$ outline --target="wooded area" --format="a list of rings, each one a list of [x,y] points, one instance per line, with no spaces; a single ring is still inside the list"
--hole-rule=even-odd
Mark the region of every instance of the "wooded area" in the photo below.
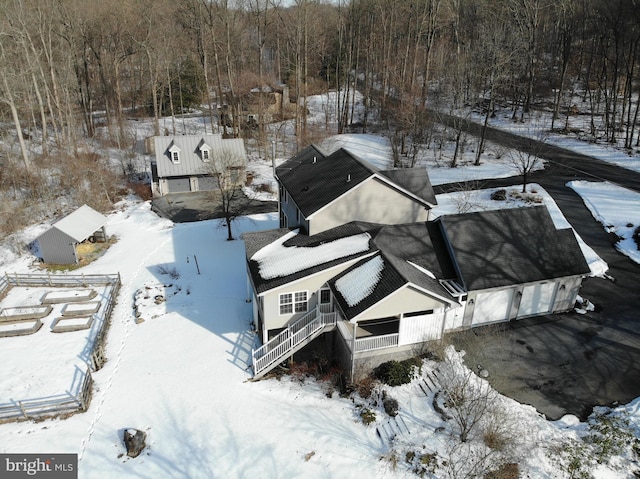
[[[349,129],[362,132],[383,128],[391,135],[394,152],[410,156],[429,138],[433,109],[450,112],[466,106],[481,110],[488,121],[496,105],[511,109],[516,121],[538,107],[554,112],[553,129],[563,131],[570,114],[590,114],[590,138],[594,141],[624,142],[626,149],[640,145],[639,113],[640,3],[634,0],[358,0],[178,0],[0,0],[0,105],[2,142],[0,188],[17,190],[38,175],[38,163],[55,154],[56,159],[67,155],[77,160],[79,140],[100,135],[115,147],[124,148],[132,142],[124,120],[145,115],[155,118],[155,134],[161,134],[158,118],[202,106],[213,126],[229,137],[246,135],[248,111],[257,125],[253,133],[266,150],[265,113],[271,100],[266,91],[290,92],[291,108],[279,115],[295,119],[297,146],[301,148],[314,139],[306,121],[306,96],[331,90],[339,92],[337,132]],[[353,126],[354,90],[362,93],[365,117]],[[100,189],[109,197],[106,171]],[[83,161],[92,165],[92,157],[85,152]]]

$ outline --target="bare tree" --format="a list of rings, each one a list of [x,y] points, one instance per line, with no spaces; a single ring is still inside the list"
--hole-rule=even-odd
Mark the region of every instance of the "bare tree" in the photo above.
[[[540,132],[533,135],[535,139],[523,148],[513,149],[509,152],[509,157],[511,163],[522,177],[522,193],[525,193],[529,174],[542,165],[542,160],[539,156],[546,144],[547,136],[545,133]]]
[[[447,356],[440,370],[440,383],[444,392],[444,404],[455,425],[455,433],[461,442],[468,442],[479,429],[479,426],[493,413],[497,395],[488,382],[482,380],[450,355]]]
[[[240,155],[230,150],[226,149],[219,153],[213,154],[209,164],[209,170],[211,175],[216,179],[218,188],[210,192],[210,196],[216,205],[219,213],[225,220],[228,235],[227,240],[233,240],[232,227],[232,222],[239,216],[244,215],[247,209],[248,202],[242,190],[245,178],[245,159]]]

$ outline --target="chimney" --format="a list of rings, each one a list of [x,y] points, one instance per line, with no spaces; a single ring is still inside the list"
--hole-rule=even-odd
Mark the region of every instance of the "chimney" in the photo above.
[[[351,175],[349,174],[347,175],[347,179],[346,181],[347,183],[351,181]]]

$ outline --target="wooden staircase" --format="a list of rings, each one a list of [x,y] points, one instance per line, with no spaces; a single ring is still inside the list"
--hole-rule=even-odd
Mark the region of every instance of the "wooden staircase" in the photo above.
[[[334,312],[328,313],[322,313],[318,308],[314,309],[298,320],[260,347],[252,351],[253,379],[258,379],[263,376],[321,334],[334,328],[337,322],[338,315]]]

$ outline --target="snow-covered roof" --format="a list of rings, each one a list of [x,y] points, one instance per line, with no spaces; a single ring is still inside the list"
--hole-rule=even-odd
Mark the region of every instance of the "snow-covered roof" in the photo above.
[[[81,242],[105,225],[107,218],[87,205],[84,205],[79,208],[65,217],[56,222],[52,227],[64,233],[72,238],[77,242]]]
[[[384,269],[384,262],[382,257],[377,255],[349,272],[340,278],[335,282],[335,286],[341,294],[349,306],[352,307],[356,305],[366,298],[372,293],[382,277],[382,273]]]
[[[285,242],[298,234],[298,229],[280,238],[276,241],[262,248],[253,255],[250,259],[258,263],[261,279],[271,279],[288,275],[325,263],[341,258],[367,251],[371,237],[369,233],[363,233],[342,238],[311,247],[289,246],[284,246]]]

